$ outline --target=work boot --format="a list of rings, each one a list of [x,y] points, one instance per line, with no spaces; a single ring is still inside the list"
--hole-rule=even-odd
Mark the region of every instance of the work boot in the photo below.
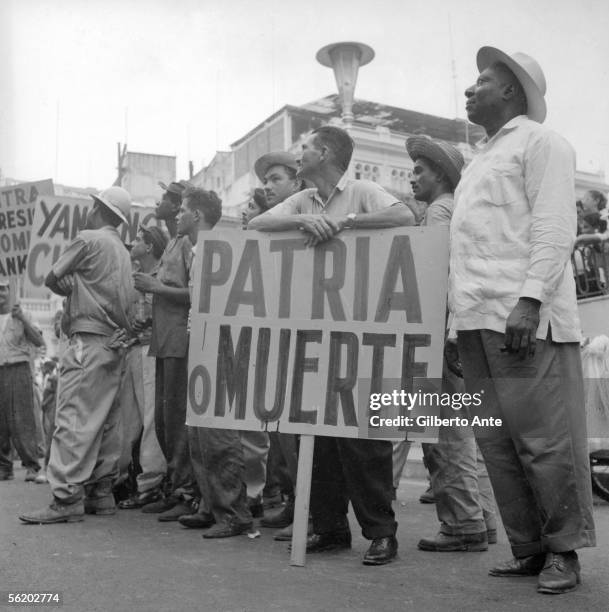
[[[293,534],[293,523],[280,530],[275,533],[273,539],[277,541],[291,541]],[[314,532],[313,533],[313,529],[312,520],[308,520],[307,536],[312,536]]]
[[[112,493],[99,497],[85,498],[84,503],[84,510],[86,514],[105,515],[114,515],[117,509],[114,497]]]
[[[158,521],[163,522],[171,522],[178,521],[179,518],[186,515],[194,514],[195,510],[192,504],[182,501],[177,504],[171,508],[161,513],[158,517]]]
[[[25,523],[32,524],[51,524],[69,522],[78,522],[83,520],[84,514],[84,505],[82,500],[69,504],[64,504],[54,500],[48,507],[19,516],[19,519]]]
[[[479,533],[462,535],[450,535],[440,532],[433,538],[423,538],[418,543],[418,548],[423,551],[444,552],[469,551],[470,552],[488,550],[488,544],[487,531]]]
[[[538,575],[544,566],[545,556],[544,552],[539,554],[517,558],[515,557],[507,561],[500,563],[489,570],[489,575],[497,577],[513,577]]]
[[[288,501],[281,511],[269,517],[263,517],[260,522],[260,526],[268,528],[282,528],[286,527],[292,523],[294,518],[294,501]]]
[[[144,513],[162,513],[172,508],[178,504],[180,500],[176,498],[172,497],[167,497],[147,504],[143,506],[141,511]]]
[[[253,527],[253,523],[236,523],[232,521],[226,521],[221,523],[217,523],[210,527],[202,536],[204,539],[226,538],[248,533]]]
[[[102,480],[92,484],[86,484],[85,489],[84,510],[86,514],[107,515],[114,515],[116,512],[116,505],[114,495],[112,491],[112,483],[108,480]]]

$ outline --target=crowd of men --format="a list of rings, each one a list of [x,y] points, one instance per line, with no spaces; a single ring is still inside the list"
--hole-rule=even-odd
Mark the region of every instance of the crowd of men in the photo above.
[[[347,131],[331,125],[316,129],[304,140],[300,160],[286,152],[272,152],[256,160],[254,170],[261,183],[243,214],[243,226],[250,231],[298,231],[311,248],[348,230],[393,228],[413,225],[448,226],[450,238],[449,311],[442,383],[444,391],[486,391],[478,415],[502,419],[498,428],[441,427],[438,442],[424,449],[440,526],[437,534],[420,539],[419,549],[432,552],[483,551],[497,540],[496,506],[507,534],[514,558],[489,570],[496,577],[538,576],[538,592],[557,594],[575,589],[581,578],[576,549],[595,545],[580,356],[580,329],[570,257],[576,234],[573,149],[564,139],[542,125],[546,114],[544,73],[532,57],[484,46],[477,54],[479,77],[465,92],[468,119],[487,130],[468,166],[455,146],[422,136],[408,138],[405,145],[413,163],[411,182],[414,197],[426,205],[423,218],[376,183],[348,177],[354,144]],[[85,514],[113,515],[118,509],[137,509],[203,532],[205,539],[230,537],[253,531],[254,519],[264,514],[264,492],[285,501],[275,513],[261,517],[262,526],[279,528],[276,539],[291,539],[298,442],[296,436],[186,426],[188,357],[193,260],[199,230],[212,230],[223,214],[218,195],[181,181],[166,185],[156,216],[166,227],[140,227],[136,241],[124,246],[116,229],[129,213],[130,195],[116,186],[95,195],[85,226],[48,273],[46,286],[66,299],[61,325],[63,342],[53,409],[54,417],[45,470],[52,497],[47,508],[24,511],[19,518],[25,523],[46,524],[80,521]],[[392,501],[410,443],[317,436],[315,444],[307,551],[312,553],[351,548],[351,536],[347,513],[349,501],[369,547],[362,560],[365,565],[382,565],[396,558],[398,546]],[[39,346],[43,340],[17,305],[11,309],[6,285],[0,285],[0,480],[12,477],[11,441],[27,470],[26,480],[36,479],[41,471],[35,441],[29,345]],[[121,497],[116,484],[134,482]]]

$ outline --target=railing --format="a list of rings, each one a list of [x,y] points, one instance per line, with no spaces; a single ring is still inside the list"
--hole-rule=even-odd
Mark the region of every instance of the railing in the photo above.
[[[576,285],[577,298],[581,299],[605,295],[609,295],[609,239],[600,243],[581,245],[575,248],[571,257]]]

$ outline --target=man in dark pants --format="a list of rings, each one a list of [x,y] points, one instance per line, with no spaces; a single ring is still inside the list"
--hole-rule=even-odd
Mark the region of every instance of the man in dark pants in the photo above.
[[[351,536],[347,519],[347,502],[351,501],[364,537],[373,541],[362,562],[367,565],[380,565],[390,562],[397,555],[396,524],[392,507],[392,444],[387,441],[350,439],[318,436],[315,443],[311,497],[311,510],[314,532],[307,542],[307,552],[318,552],[351,547]],[[310,181],[317,187],[300,191],[251,221],[249,227],[263,231],[302,230],[310,246],[328,240],[346,228],[363,228],[370,229],[414,225],[414,217],[408,208],[376,183],[348,178],[346,174],[355,144],[346,131],[332,126],[324,126],[314,131],[304,142],[299,177]]]
[[[466,384],[470,392],[484,391],[484,400],[473,416],[496,420],[473,427],[486,464],[514,558],[489,570],[492,576],[538,575],[539,593],[562,593],[575,589],[580,580],[580,568],[575,549],[595,544],[579,340],[580,331],[573,274],[570,258],[576,232],[576,214],[574,186],[575,156],[572,148],[561,136],[541,126],[546,114],[544,74],[534,59],[520,52],[511,56],[491,47],[482,47],[476,56],[480,74],[475,84],[465,91],[468,119],[484,127],[487,135],[480,143],[455,192],[455,208],[451,223],[449,302]]]
[[[182,235],[178,232],[169,242],[163,254],[156,277],[139,272],[133,274],[135,287],[140,292],[153,294],[152,319],[152,330],[149,355],[156,357],[155,391],[155,426],[158,440],[167,462],[166,498],[145,505],[141,510],[146,513],[160,513],[159,522],[176,521],[179,517],[193,512],[192,501],[197,495],[195,482],[190,460],[186,425],[188,336],[187,325],[190,300],[188,287],[190,268],[192,261],[192,245],[187,235]],[[173,198],[179,192],[180,203],[182,191],[180,183],[172,183],[166,188]],[[172,206],[173,218],[167,227],[176,225],[175,217],[180,207]],[[170,199],[164,196],[161,205]]]
[[[10,287],[7,280],[0,279],[0,480],[11,480],[13,476],[13,463],[11,457],[11,439],[26,470],[25,481],[34,481],[40,469],[37,455],[33,387],[30,365],[30,350],[32,346],[38,347],[44,344],[41,334],[34,327],[18,305],[10,307]]]

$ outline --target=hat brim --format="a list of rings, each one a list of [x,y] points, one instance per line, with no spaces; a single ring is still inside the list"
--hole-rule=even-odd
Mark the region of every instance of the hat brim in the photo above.
[[[542,124],[546,117],[547,111],[547,107],[543,94],[531,76],[515,61],[508,55],[502,51],[496,48],[488,46],[484,46],[477,52],[477,65],[480,72],[497,62],[505,64],[514,74],[522,86],[527,100],[527,116],[531,119]]]
[[[407,139],[406,144],[406,148],[409,155],[413,161],[421,157],[428,159],[438,165],[448,176],[454,189],[457,185],[461,177],[461,171],[455,165],[453,161],[440,146],[427,137],[419,137],[415,136]]]
[[[254,163],[254,171],[260,182],[263,182],[265,176],[269,169],[273,166],[279,165],[287,167],[297,171],[298,167],[297,162],[291,157],[287,157],[288,154],[284,153],[278,153],[272,152],[262,156]]]
[[[107,208],[114,214],[121,219],[122,223],[128,223],[128,220],[124,214],[117,207],[106,200],[102,199],[101,197],[97,195],[91,194],[92,199],[98,202],[103,205]]]

